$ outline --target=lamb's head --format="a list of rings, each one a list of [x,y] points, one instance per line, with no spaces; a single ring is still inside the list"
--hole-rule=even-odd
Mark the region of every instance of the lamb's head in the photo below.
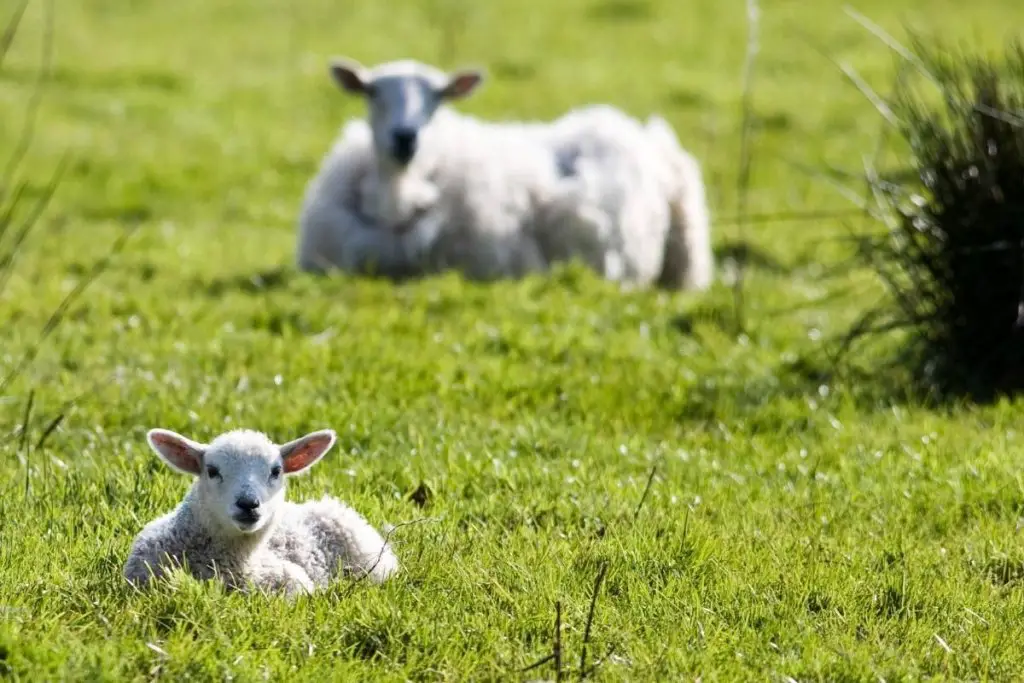
[[[146,434],[149,445],[174,470],[197,477],[194,487],[195,500],[205,521],[214,524],[225,534],[252,534],[268,527],[285,495],[285,478],[306,471],[326,454],[337,438],[332,430],[316,431],[282,445],[276,445],[262,433],[248,430],[234,430],[221,435],[208,444],[199,443],[169,430],[153,429]]]
[[[448,74],[432,66],[412,60],[393,61],[368,68],[348,58],[340,57],[332,60],[330,66],[332,77],[343,91],[363,96],[367,101],[369,120],[378,157],[391,162],[400,168],[407,166],[416,154],[420,134],[431,121],[436,111],[445,101],[463,98],[473,92],[484,79],[483,71],[475,68],[460,69]]]

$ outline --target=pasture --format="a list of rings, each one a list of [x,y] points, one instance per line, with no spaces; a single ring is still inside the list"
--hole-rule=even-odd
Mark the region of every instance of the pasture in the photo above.
[[[850,230],[878,229],[856,217],[737,223],[746,15],[740,0],[405,0],[341,3],[320,0],[82,0],[57,3],[47,32],[47,0],[33,0],[0,70],[0,161],[17,148],[29,119],[36,123],[17,178],[27,182],[19,215],[27,215],[64,158],[67,164],[54,198],[0,281],[0,450],[0,676],[18,680],[556,680],[556,660],[522,671],[552,653],[558,604],[561,679],[732,681],[1011,680],[1024,671],[1024,549],[1017,530],[1024,500],[1020,406],[1008,400],[987,406],[927,407],[902,390],[898,367],[887,380],[846,373],[820,379],[789,366],[837,336],[884,292],[871,272],[851,266]],[[293,266],[295,219],[303,189],[343,121],[364,111],[330,82],[325,63],[339,53],[370,63],[400,57],[486,66],[490,80],[459,108],[490,117],[547,118],[586,102],[611,102],[638,116],[660,111],[703,164],[712,210],[719,281],[708,294],[624,291],[574,266],[515,282],[474,285],[453,274],[399,284],[362,277],[299,275]],[[238,426],[258,428],[280,442],[326,426],[337,430],[340,442],[310,474],[291,485],[294,500],[331,491],[391,533],[404,572],[385,586],[343,582],[309,600],[245,597],[185,579],[145,595],[133,592],[120,575],[131,540],[145,522],[175,506],[188,484],[146,448],[145,430],[162,426],[202,440]],[[861,171],[879,133],[879,114],[826,56],[846,61],[882,93],[893,81],[894,55],[832,1],[765,0],[752,91],[751,173],[746,202],[752,215],[845,211],[851,204],[808,169]],[[899,37],[905,22],[948,41],[995,49],[1024,21],[1024,5],[1014,0],[861,0],[856,9]],[[751,243],[739,309],[729,282],[742,238]],[[107,257],[110,262],[50,329],[50,314]],[[49,34],[53,46],[48,80],[35,88]],[[882,348],[858,357],[865,367],[882,364]],[[3,0],[0,22],[19,4]]]

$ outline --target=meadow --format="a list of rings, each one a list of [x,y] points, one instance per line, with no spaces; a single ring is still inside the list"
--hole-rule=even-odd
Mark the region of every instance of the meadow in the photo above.
[[[878,138],[880,115],[832,61],[845,61],[881,93],[893,82],[894,54],[832,1],[764,0],[752,86],[749,190],[741,189],[746,7],[740,0],[404,0],[339,3],[322,0],[32,0],[0,69],[0,162],[33,132],[16,177],[0,176],[0,187],[25,181],[17,216],[28,217],[58,168],[65,169],[51,201],[0,280],[0,677],[13,680],[409,680],[806,681],[1015,680],[1024,669],[1024,548],[1017,529],[1024,505],[1020,404],[930,406],[904,391],[899,367],[877,374],[796,372],[793,361],[822,354],[884,291],[873,274],[853,262],[850,232],[879,229],[857,217],[737,221],[742,199],[753,216],[848,212],[851,205],[820,170],[860,173]],[[293,266],[296,214],[304,187],[341,124],[364,110],[332,85],[325,64],[338,53],[369,63],[402,57],[487,67],[489,82],[459,108],[489,117],[546,118],[586,102],[607,101],[639,116],[661,111],[704,165],[713,210],[719,281],[707,294],[623,290],[573,265],[515,282],[471,283],[451,274],[410,282],[299,274]],[[404,572],[384,586],[347,582],[299,601],[233,594],[183,578],[148,593],[134,592],[120,577],[131,540],[145,522],[177,504],[188,483],[148,451],[145,430],[162,426],[202,440],[244,425],[282,442],[323,426],[338,430],[336,449],[289,490],[295,500],[331,491],[381,526],[389,522]],[[861,0],[854,7],[898,37],[907,25],[958,44],[996,50],[1024,20],[1024,5],[1014,0]],[[860,367],[885,367],[885,344],[855,349]],[[731,285],[744,254],[742,298]],[[2,0],[0,23],[20,4]],[[47,323],[71,293],[58,325]]]

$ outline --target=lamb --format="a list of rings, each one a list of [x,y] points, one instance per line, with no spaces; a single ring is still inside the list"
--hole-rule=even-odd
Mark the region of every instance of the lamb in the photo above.
[[[448,103],[467,97],[484,81],[484,71],[468,67],[449,73],[411,59],[367,68],[346,57],[331,60],[331,76],[343,91],[366,98],[369,118],[348,121],[304,192],[300,213],[296,260],[298,269],[320,273],[331,268],[403,279],[456,268],[470,279],[488,280],[546,270],[559,261],[581,260],[606,278],[626,284],[705,290],[714,276],[709,215],[700,165],[681,145],[665,119],[653,115],[645,125],[609,105],[593,105],[570,112],[550,122],[491,122],[458,112]]]
[[[182,502],[172,511],[148,523],[134,540],[123,570],[126,580],[141,588],[179,566],[199,580],[220,579],[229,590],[281,592],[290,595],[315,592],[341,573],[357,572],[375,582],[382,582],[398,570],[398,562],[389,544],[360,514],[329,496],[300,504],[285,501],[286,479],[309,470],[337,441],[333,430],[316,431],[279,446],[261,432],[243,429],[223,433],[207,445],[168,430],[155,428],[147,433],[148,445],[173,469],[196,478]]]

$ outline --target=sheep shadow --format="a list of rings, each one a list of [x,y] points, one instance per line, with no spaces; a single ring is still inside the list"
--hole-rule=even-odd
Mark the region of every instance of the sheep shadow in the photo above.
[[[515,277],[478,278],[463,274],[455,267],[436,273],[423,273],[414,268],[386,273],[370,270],[349,274],[363,280],[387,282],[396,285],[407,284],[438,277],[455,276],[482,287],[494,286],[509,281],[519,281],[532,277],[542,277],[559,286],[578,286],[580,278],[594,274],[586,265],[571,260],[554,264],[549,270]],[[242,273],[209,279],[197,278],[193,284],[210,296],[218,297],[230,291],[234,291],[255,294],[287,288],[295,278],[306,273],[289,266],[276,266],[250,273]],[[728,242],[713,248],[717,264],[729,261],[744,262],[747,267],[759,269],[772,274],[790,274],[794,269],[784,265],[765,250],[740,242]],[[325,273],[320,277],[331,277]]]
[[[578,288],[581,278],[592,274],[585,265],[572,261],[557,264],[549,270],[542,273],[533,273],[520,277],[475,278],[464,274],[454,268],[438,273],[425,274],[412,269],[384,274],[376,271],[359,272],[351,274],[363,280],[387,282],[396,285],[409,284],[433,278],[451,276],[458,277],[476,286],[487,288],[511,281],[519,281],[532,277],[540,277],[549,281],[555,286]],[[251,273],[242,273],[215,278],[210,280],[199,278],[193,283],[208,296],[219,297],[230,291],[258,294],[287,288],[295,278],[302,274],[300,270],[285,266],[278,266]],[[774,274],[785,274],[791,271],[765,251],[743,243],[727,243],[715,248],[715,260],[720,263],[730,260],[744,261],[748,267],[758,268]],[[679,330],[685,328],[688,324],[680,321]],[[719,320],[721,316],[714,315],[713,320]]]

